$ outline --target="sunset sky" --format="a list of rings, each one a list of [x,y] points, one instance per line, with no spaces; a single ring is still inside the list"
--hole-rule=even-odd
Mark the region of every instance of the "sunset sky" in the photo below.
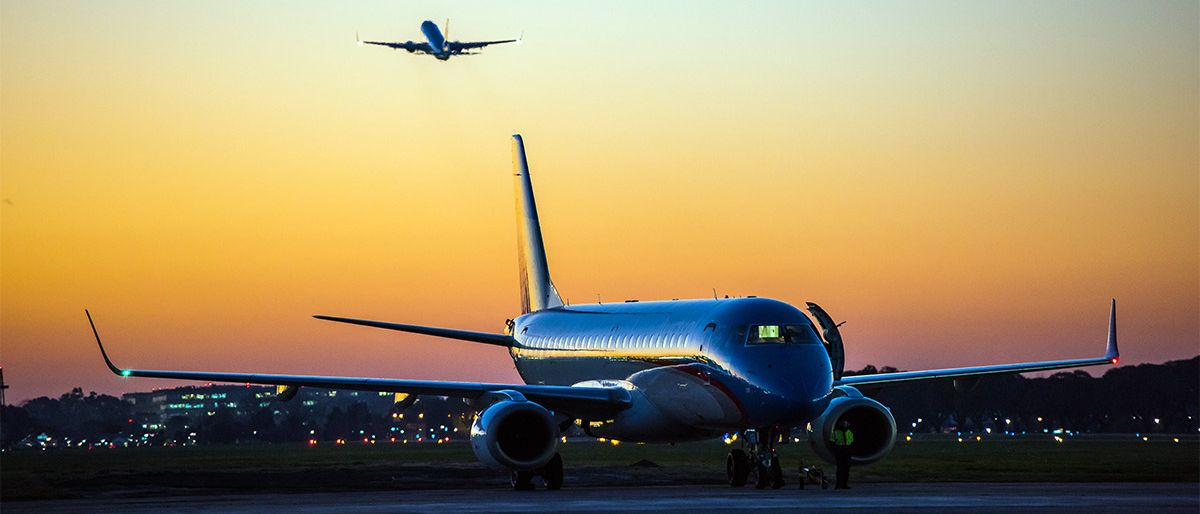
[[[10,403],[80,387],[112,394],[174,385],[167,381],[120,379],[104,369],[82,310],[90,308],[114,360],[126,367],[493,381],[520,380],[501,348],[317,321],[309,315],[328,314],[496,332],[519,311],[509,133],[525,135],[553,280],[572,303],[719,295],[764,295],[799,305],[814,300],[845,324],[848,368],[872,364],[912,369],[1099,356],[1103,350],[1109,297],[1117,297],[1123,365],[1191,357],[1200,352],[1200,19],[1196,2],[759,2],[472,3],[76,2],[2,0],[0,8],[0,355]],[[426,56],[354,44],[354,36],[387,41],[419,40],[421,20],[451,21],[450,40],[526,38],[443,63]]]

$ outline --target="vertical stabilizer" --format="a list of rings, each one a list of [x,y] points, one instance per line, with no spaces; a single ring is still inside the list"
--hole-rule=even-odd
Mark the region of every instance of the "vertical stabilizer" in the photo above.
[[[512,153],[518,239],[519,280],[521,291],[522,314],[563,305],[561,298],[551,282],[543,240],[538,216],[522,137],[515,133],[512,137]]]

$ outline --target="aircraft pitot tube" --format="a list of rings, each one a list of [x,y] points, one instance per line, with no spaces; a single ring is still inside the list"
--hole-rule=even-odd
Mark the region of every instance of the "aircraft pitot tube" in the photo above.
[[[852,464],[867,464],[880,460],[890,452],[893,447],[897,430],[894,418],[889,409],[880,403],[864,396],[854,388],[846,386],[838,386],[834,392],[834,397],[820,416],[811,422],[810,445],[820,458],[833,463],[835,459],[830,441],[833,429],[843,421],[848,421],[850,430],[854,433],[854,440],[850,447],[851,460]]]
[[[471,446],[480,462],[494,469],[506,471],[533,471],[544,467],[556,454],[559,432],[558,426],[549,412],[539,404],[529,401],[522,395],[514,391],[497,391],[497,400],[476,416],[471,431]]]

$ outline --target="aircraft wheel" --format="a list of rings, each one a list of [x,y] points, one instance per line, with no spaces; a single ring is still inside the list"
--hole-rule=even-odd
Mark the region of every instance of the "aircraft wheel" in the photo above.
[[[754,487],[757,489],[764,489],[769,485],[770,479],[769,467],[766,466],[761,463],[754,463],[752,473],[754,481]]]
[[[773,489],[780,489],[785,485],[783,477],[783,473],[777,455],[772,461],[769,474],[770,478],[770,487]]]
[[[745,485],[750,471],[750,463],[745,451],[738,449],[732,449],[727,456],[727,478],[731,487],[741,487]]]
[[[512,471],[510,475],[511,483],[514,490],[520,491],[533,490],[535,487],[532,481],[533,473],[529,471]]]
[[[541,475],[547,490],[556,490],[561,489],[563,482],[564,475],[563,466],[563,461],[559,453],[555,453],[552,458],[543,469]]]

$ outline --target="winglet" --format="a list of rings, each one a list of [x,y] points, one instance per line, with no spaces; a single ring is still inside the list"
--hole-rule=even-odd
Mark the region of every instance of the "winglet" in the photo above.
[[[364,46],[364,44],[360,38],[359,36],[359,32],[357,30],[355,35],[356,39],[356,44],[360,46]]]
[[[115,365],[108,356],[102,344],[101,339],[95,326],[89,311],[85,308],[85,312],[97,343],[99,347],[103,358],[108,368],[115,374],[122,376],[129,376],[130,372],[127,370],[122,370]]]
[[[1106,352],[1103,358],[1110,360],[1114,365],[1118,364],[1120,356],[1117,344],[1116,321],[1116,303],[1114,297],[1111,302],[1109,325]]]

